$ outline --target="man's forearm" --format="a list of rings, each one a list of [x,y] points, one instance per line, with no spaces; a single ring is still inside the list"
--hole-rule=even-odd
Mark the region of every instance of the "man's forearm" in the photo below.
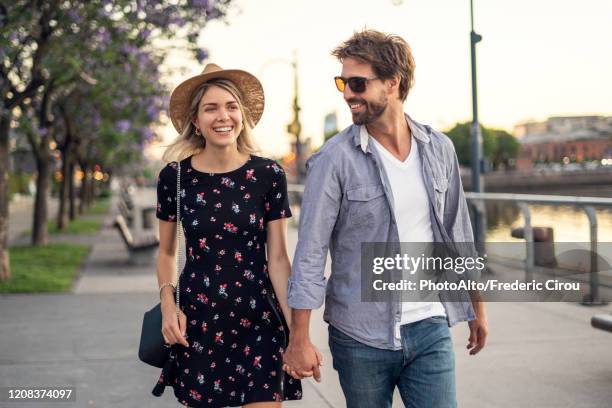
[[[470,291],[469,293],[474,311],[477,318],[486,318],[485,308],[485,304],[483,299],[482,296],[479,291]]]
[[[292,314],[290,336],[290,342],[295,341],[299,342],[306,341],[310,341],[309,334],[309,326],[311,311],[310,309],[292,309]]]

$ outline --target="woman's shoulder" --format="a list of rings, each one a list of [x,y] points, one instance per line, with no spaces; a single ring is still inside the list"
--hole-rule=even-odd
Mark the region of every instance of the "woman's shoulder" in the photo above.
[[[160,170],[158,177],[158,182],[168,182],[168,181],[176,179],[178,167],[178,162],[176,161],[172,161],[168,163]]]
[[[284,169],[276,160],[269,158],[255,155],[251,155],[253,164],[252,165],[253,168],[262,172],[267,173],[271,175],[275,174],[279,174],[284,175]]]

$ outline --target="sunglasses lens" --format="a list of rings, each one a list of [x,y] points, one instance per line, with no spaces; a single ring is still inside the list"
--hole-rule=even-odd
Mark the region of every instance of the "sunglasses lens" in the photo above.
[[[340,77],[336,77],[334,78],[337,89],[341,92],[344,92],[345,88],[345,84],[344,80]]]
[[[353,92],[358,93],[362,93],[365,91],[366,87],[366,78],[360,77],[352,77],[347,80],[349,86]]]

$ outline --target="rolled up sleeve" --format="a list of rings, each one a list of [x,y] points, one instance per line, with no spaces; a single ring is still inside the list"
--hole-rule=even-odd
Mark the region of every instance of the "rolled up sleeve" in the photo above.
[[[298,240],[293,260],[291,275],[289,279],[288,294],[288,305],[295,309],[316,309],[322,306],[325,298],[326,280],[324,274],[327,255],[331,235],[338,217],[342,194],[338,174],[335,168],[333,159],[323,152],[318,152],[309,158],[306,164],[307,174],[300,216]]]

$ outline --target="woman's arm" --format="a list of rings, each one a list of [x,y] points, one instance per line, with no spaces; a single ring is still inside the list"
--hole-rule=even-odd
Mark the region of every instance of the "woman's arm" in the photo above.
[[[169,282],[174,284],[176,279],[175,275],[176,265],[176,222],[172,222],[159,220],[159,248],[157,260],[157,269],[158,287],[165,283]],[[171,299],[171,304],[174,300],[171,288],[167,286],[161,291],[160,296],[163,305]]]
[[[287,250],[287,234],[286,236],[287,223],[286,218],[281,218],[267,223],[267,244],[268,266],[269,276],[286,321],[289,327],[291,326],[291,312],[287,302],[287,298],[288,280],[291,273],[291,267]]]
[[[177,244],[176,233],[176,222],[172,222],[161,220],[159,222],[159,231],[160,239],[158,256],[157,261],[157,274],[159,287],[166,282],[175,283],[176,279],[176,248]],[[179,319],[177,322],[176,313],[176,306],[175,299],[171,286],[165,286],[160,293],[162,316],[162,331],[165,341],[170,344],[179,343],[188,348],[188,343],[184,336],[186,328],[186,315],[181,311],[179,311]]]

